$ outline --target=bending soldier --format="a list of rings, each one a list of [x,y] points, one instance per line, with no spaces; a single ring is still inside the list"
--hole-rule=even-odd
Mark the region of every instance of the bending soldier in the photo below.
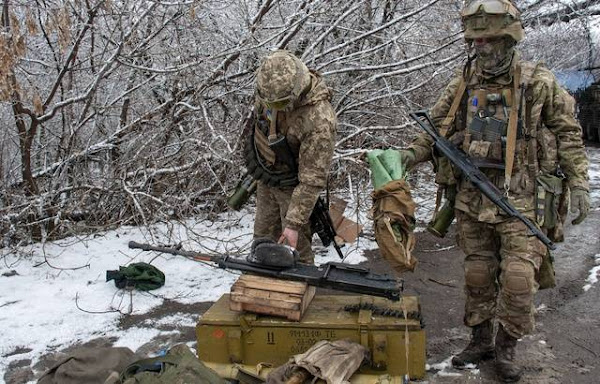
[[[318,73],[309,70],[303,62],[287,51],[279,50],[264,59],[256,74],[255,124],[246,149],[246,158],[248,170],[258,182],[256,215],[254,229],[254,238],[267,238],[288,244],[298,250],[301,262],[313,264],[314,258],[311,247],[312,234],[309,219],[319,194],[326,186],[329,169],[333,154],[336,129],[336,115],[330,103],[332,93]]]
[[[553,73],[542,65],[523,61],[514,46],[525,37],[519,11],[509,0],[474,0],[467,3],[461,14],[467,42],[471,55],[461,74],[451,81],[430,112],[440,133],[463,150],[500,190],[504,191],[512,205],[542,228],[553,241],[562,241],[561,209],[566,209],[565,197],[569,189],[572,209],[580,211],[573,224],[580,224],[589,212],[588,162],[582,140],[581,128],[574,117],[574,100],[558,85]],[[460,177],[447,160],[432,151],[430,136],[423,134],[415,139],[408,149],[400,151],[408,167],[432,159],[436,166],[436,181],[446,189],[446,194],[455,196],[455,213],[457,220],[457,241],[466,256],[464,264],[466,301],[464,323],[473,330],[471,340],[467,347],[452,359],[453,366],[460,368],[469,363],[477,364],[480,360],[495,357],[497,374],[506,383],[520,380],[522,369],[515,362],[515,347],[519,338],[534,330],[533,296],[539,288],[539,268],[550,256],[544,244],[529,232],[521,221],[506,216],[466,179]],[[493,328],[496,319],[499,324],[494,342]]]

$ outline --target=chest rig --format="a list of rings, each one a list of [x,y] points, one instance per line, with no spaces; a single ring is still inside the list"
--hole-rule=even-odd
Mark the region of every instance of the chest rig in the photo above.
[[[505,160],[507,152],[507,141],[509,118],[514,110],[519,108],[514,105],[512,88],[496,86],[479,87],[467,90],[467,103],[466,126],[462,147],[478,167],[483,168],[506,169]],[[517,138],[522,137],[522,125],[517,123]]]
[[[258,180],[271,187],[292,187],[298,184],[298,174],[296,161],[296,157],[288,144],[287,139],[283,131],[285,114],[259,108],[255,114],[253,130],[248,136],[245,151],[246,166],[249,174],[253,176],[254,179]]]
[[[512,175],[517,147],[522,144],[526,152],[533,152],[532,155],[536,156],[536,148],[526,148],[528,144],[523,144],[523,139],[528,142],[535,136],[535,128],[527,126],[530,119],[523,116],[530,112],[526,105],[525,96],[536,65],[523,65],[516,59],[516,63],[512,68],[512,80],[505,84],[499,83],[486,83],[478,81],[472,74],[471,68],[465,69],[454,99],[447,115],[440,125],[440,133],[461,147],[470,157],[475,165],[482,169],[493,169],[504,173],[506,191]],[[532,165],[537,167],[537,158],[526,159],[526,166]],[[460,108],[460,119],[456,118],[458,113]]]

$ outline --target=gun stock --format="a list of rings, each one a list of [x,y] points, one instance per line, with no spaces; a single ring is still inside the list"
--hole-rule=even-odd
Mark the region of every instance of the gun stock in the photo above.
[[[530,231],[550,249],[552,250],[556,249],[556,245],[533,223],[523,215],[513,206],[509,202],[499,189],[495,186],[479,168],[474,165],[466,154],[457,148],[449,141],[440,135],[434,127],[436,127],[426,111],[415,111],[408,113],[425,132],[431,136],[434,141],[434,145],[436,149],[450,160],[456,167],[460,169],[465,177],[472,183],[491,201],[508,215],[517,219],[524,223]]]

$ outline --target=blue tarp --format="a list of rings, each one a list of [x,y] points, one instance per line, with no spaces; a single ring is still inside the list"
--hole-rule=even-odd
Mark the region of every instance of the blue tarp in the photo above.
[[[583,90],[593,84],[595,80],[593,75],[591,71],[583,70],[560,70],[554,72],[557,78],[558,82],[570,92],[573,93],[579,90]]]

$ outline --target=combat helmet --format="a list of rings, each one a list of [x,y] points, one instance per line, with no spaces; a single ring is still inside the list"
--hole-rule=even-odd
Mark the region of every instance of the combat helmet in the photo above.
[[[285,50],[277,50],[265,58],[258,69],[256,75],[256,86],[257,96],[260,102],[270,109],[282,110],[295,103],[301,96],[304,91],[310,86],[311,82],[310,71],[303,62],[290,52]]]
[[[465,5],[461,13],[461,17],[464,28],[464,35],[466,40],[471,40],[479,38],[488,38],[504,36],[509,36],[517,42],[523,40],[524,36],[524,31],[520,16],[520,12],[516,6],[509,0],[466,0]]]

